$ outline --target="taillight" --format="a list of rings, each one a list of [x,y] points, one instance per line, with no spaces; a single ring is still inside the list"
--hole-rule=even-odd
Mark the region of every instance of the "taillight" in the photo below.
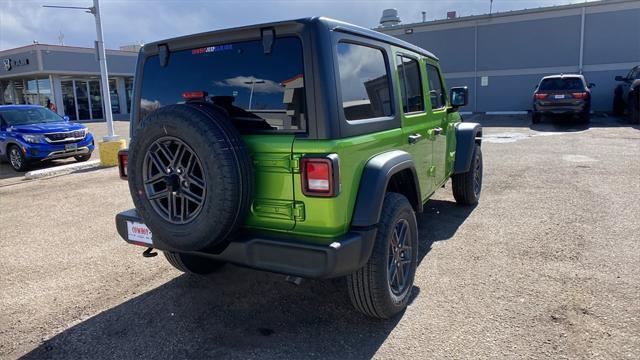
[[[536,100],[541,100],[545,99],[548,95],[549,94],[543,93],[535,93],[534,96]]]
[[[586,99],[588,97],[588,93],[586,92],[575,92],[577,93],[572,93],[572,96],[576,99]]]
[[[204,101],[208,94],[204,91],[186,91],[182,93],[182,98],[186,100],[200,100]]]
[[[302,188],[303,194],[307,196],[332,197],[339,194],[339,163],[337,154],[332,154],[325,157],[303,157],[300,161]]]
[[[125,149],[124,150],[120,150],[118,153],[118,164],[119,174],[121,179],[126,180],[128,179],[127,169],[128,161],[128,151],[129,150]]]

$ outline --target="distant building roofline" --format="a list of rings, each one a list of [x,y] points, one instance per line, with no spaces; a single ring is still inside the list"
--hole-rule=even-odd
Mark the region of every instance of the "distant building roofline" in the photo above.
[[[79,50],[83,52],[90,51],[95,53],[95,48],[91,47],[86,47],[63,45],[58,45],[42,43],[35,43],[18,47],[0,50],[0,56],[4,55],[8,53],[14,53],[27,50],[54,50],[58,49],[68,51]],[[115,54],[120,53],[128,55],[133,54],[137,55],[136,51],[123,50],[119,49],[104,49],[109,53]]]
[[[392,26],[380,26],[373,28],[373,30],[386,32],[390,30],[394,30],[441,24],[459,23],[461,22],[482,20],[503,17],[522,15],[538,13],[561,10],[581,8],[624,3],[631,3],[639,1],[637,0],[587,0],[589,1],[563,5],[557,5],[540,7],[536,8],[517,10],[499,12],[495,12],[491,14],[485,14],[461,16],[451,19],[446,18],[422,22],[418,22],[394,25]]]

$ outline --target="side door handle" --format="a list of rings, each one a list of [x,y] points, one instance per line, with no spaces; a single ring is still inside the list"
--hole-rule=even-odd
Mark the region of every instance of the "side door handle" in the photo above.
[[[408,140],[410,144],[413,144],[421,140],[422,139],[422,135],[420,134],[413,134],[408,136]]]
[[[434,135],[440,135],[442,132],[442,128],[437,127],[433,129],[434,133]]]

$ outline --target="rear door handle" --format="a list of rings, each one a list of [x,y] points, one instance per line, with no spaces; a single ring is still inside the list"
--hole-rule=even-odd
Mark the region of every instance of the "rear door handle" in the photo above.
[[[410,144],[416,143],[422,139],[422,135],[420,134],[413,134],[408,136],[408,140]]]
[[[434,133],[434,135],[440,135],[442,132],[442,128],[436,127],[438,128],[435,128],[433,129]]]

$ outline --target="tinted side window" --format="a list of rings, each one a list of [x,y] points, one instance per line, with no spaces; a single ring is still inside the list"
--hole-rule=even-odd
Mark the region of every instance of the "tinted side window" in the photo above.
[[[344,112],[347,120],[355,120],[388,116],[392,115],[389,76],[387,70],[384,53],[380,50],[365,46],[348,43],[339,43],[337,47],[340,82]]]
[[[404,113],[423,111],[424,109],[424,105],[419,63],[416,60],[398,55],[397,58],[397,65],[400,82],[400,88]]]
[[[443,92],[441,79],[437,68],[433,65],[427,64],[427,71],[429,86],[430,93],[429,93],[432,109],[438,109],[444,107],[446,103],[444,90]]]

